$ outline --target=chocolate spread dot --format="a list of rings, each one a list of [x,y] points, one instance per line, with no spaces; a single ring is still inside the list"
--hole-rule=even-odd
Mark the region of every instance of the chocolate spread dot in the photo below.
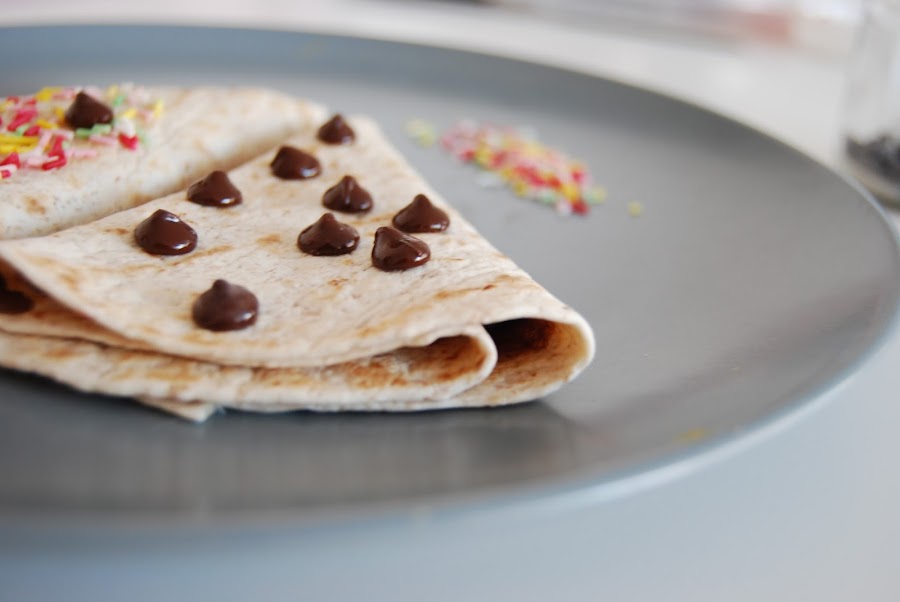
[[[192,316],[194,321],[199,327],[213,331],[230,331],[242,329],[252,325],[256,322],[259,308],[258,301],[255,295],[245,288],[220,279],[214,282],[212,287],[199,296],[192,307]]]
[[[439,208],[435,207],[425,195],[417,194],[411,203],[397,213],[392,220],[393,225],[404,232],[415,233],[438,232],[446,230],[449,226],[449,218],[445,212]]]
[[[95,125],[100,124],[110,124],[113,120],[114,114],[112,109],[108,106],[89,95],[84,92],[78,92],[74,100],[65,113],[66,122],[73,128],[91,128]]]
[[[347,144],[352,143],[355,139],[355,133],[351,127],[347,123],[341,114],[336,114],[320,127],[317,134],[317,138],[323,142],[330,144]]]
[[[323,195],[322,201],[324,206],[330,209],[347,213],[360,213],[368,211],[372,208],[373,204],[372,198],[368,191],[361,187],[354,177],[345,175],[337,184],[327,190]]]
[[[242,203],[242,193],[231,181],[224,171],[217,170],[212,172],[204,178],[196,182],[189,187],[187,193],[187,199],[199,205],[217,207],[229,207]]]
[[[31,299],[21,292],[8,289],[4,278],[0,275],[0,313],[7,314],[19,314],[24,313],[32,309],[34,304]]]
[[[404,271],[422,265],[430,259],[430,250],[427,244],[421,240],[390,227],[379,227],[376,232],[372,252],[372,262],[375,267],[384,271]]]
[[[180,255],[188,253],[196,248],[197,240],[197,233],[177,216],[167,211],[160,209],[139,224],[134,231],[135,242],[145,251],[154,255]]]
[[[308,179],[317,176],[321,173],[321,166],[316,157],[295,147],[289,146],[282,146],[277,152],[270,166],[273,174],[278,178],[291,180]]]
[[[298,247],[305,253],[318,256],[336,256],[350,253],[357,248],[359,240],[359,234],[354,228],[337,220],[332,213],[325,213],[318,221],[304,229],[298,237]]]

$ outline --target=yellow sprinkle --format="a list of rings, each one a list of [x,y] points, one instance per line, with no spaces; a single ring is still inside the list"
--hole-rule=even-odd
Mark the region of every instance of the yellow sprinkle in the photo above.
[[[629,215],[633,217],[639,217],[643,214],[644,208],[640,202],[636,201],[632,201],[627,204],[627,210]]]
[[[492,154],[489,148],[485,147],[481,147],[476,150],[473,159],[474,157],[475,162],[481,165],[487,165]]]
[[[17,152],[19,153],[28,151],[36,147],[36,144],[19,145],[11,144],[4,143],[0,142],[0,153],[8,153]]]
[[[566,199],[575,201],[579,196],[579,190],[578,186],[571,182],[567,182],[560,187],[560,191]]]
[[[678,442],[685,443],[693,443],[701,441],[707,438],[710,434],[707,429],[698,427],[696,428],[690,429],[682,433],[676,438]]]
[[[39,118],[34,122],[39,126],[45,129],[53,129],[57,127],[57,124],[53,123],[41,118]]]
[[[411,136],[416,136],[420,135],[424,132],[432,131],[435,129],[427,122],[420,118],[411,118],[405,125],[405,131]]]
[[[31,136],[17,136],[0,134],[0,143],[17,146],[32,146],[37,143],[39,137]]]
[[[136,109],[132,107],[123,112],[120,116],[120,118],[125,119],[134,119],[137,113]]]
[[[434,132],[430,132],[424,131],[416,136],[416,140],[418,144],[424,147],[429,147],[434,145],[437,140],[437,136]]]
[[[543,149],[540,144],[533,142],[528,142],[523,145],[523,153],[528,157],[536,157],[542,154]]]
[[[522,197],[526,196],[529,191],[528,185],[522,181],[516,181],[512,183],[512,187],[514,192],[517,196]]]
[[[65,120],[65,111],[60,107],[54,107],[54,113],[60,122],[62,124]]]
[[[55,94],[61,89],[58,87],[44,87],[35,94],[34,96],[37,101],[44,102],[50,100],[54,94]]]
[[[154,117],[158,118],[164,110],[164,103],[162,99],[157,99],[153,106],[153,111]]]
[[[116,97],[119,93],[119,86],[115,84],[111,84],[107,89],[106,94],[108,98],[112,99]]]

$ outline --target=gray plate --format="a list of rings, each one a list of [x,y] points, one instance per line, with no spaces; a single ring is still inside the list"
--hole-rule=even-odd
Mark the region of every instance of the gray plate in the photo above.
[[[0,94],[27,93],[49,83],[93,83],[260,84],[323,100],[342,111],[372,113],[414,165],[490,239],[552,291],[584,313],[596,331],[599,353],[580,380],[545,400],[508,409],[440,412],[408,415],[221,415],[198,427],[118,399],[80,394],[43,379],[11,372],[0,373],[0,522],[147,519],[155,523],[281,516],[303,522],[350,514],[359,517],[382,511],[516,494],[551,499],[555,493],[601,488],[702,451],[793,413],[849,375],[880,341],[897,311],[900,267],[894,234],[874,205],[846,181],[790,148],[726,119],[664,97],[586,75],[483,55],[378,41],[284,32],[191,28],[111,27],[0,29],[0,55],[17,59],[5,65]],[[446,126],[463,116],[537,128],[544,139],[585,160],[610,197],[586,219],[560,217],[547,208],[477,186],[474,169],[453,162],[437,148],[421,149],[403,135],[403,124],[415,115]],[[625,205],[634,199],[646,207],[640,218],[629,217]]]

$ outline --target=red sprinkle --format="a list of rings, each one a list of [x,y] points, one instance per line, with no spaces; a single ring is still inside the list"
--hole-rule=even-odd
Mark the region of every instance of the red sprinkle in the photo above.
[[[586,174],[583,170],[575,168],[571,171],[571,175],[573,179],[579,186],[584,184],[586,180]]]
[[[38,112],[34,108],[30,109],[20,109],[14,117],[7,127],[7,131],[14,132],[19,127],[29,122],[38,116]]]
[[[47,171],[65,166],[67,163],[67,159],[63,153],[55,158],[45,162],[40,167],[45,171]]]
[[[122,146],[130,150],[136,150],[140,139],[136,136],[127,136],[123,133],[119,133],[118,139]]]
[[[41,129],[41,127],[35,124],[30,127],[24,131],[24,136],[39,136]]]
[[[573,212],[578,215],[587,215],[589,212],[589,206],[583,199],[579,199],[573,203],[571,207]]]
[[[14,165],[17,169],[21,168],[21,164],[19,156],[17,152],[13,152],[8,155],[2,160],[0,160],[0,166],[9,165]]]
[[[51,157],[60,157],[64,155],[63,148],[63,139],[59,136],[54,136],[51,142],[50,147],[46,154]]]

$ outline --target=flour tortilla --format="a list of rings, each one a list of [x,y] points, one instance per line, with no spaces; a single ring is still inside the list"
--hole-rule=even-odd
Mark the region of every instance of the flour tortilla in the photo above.
[[[137,398],[162,404],[187,404],[197,407],[201,401],[213,407],[218,405],[261,411],[281,411],[293,409],[331,410],[335,409],[400,410],[411,404],[439,403],[483,381],[495,366],[496,352],[486,333],[473,330],[460,336],[441,339],[426,347],[402,348],[370,358],[315,368],[251,368],[217,365],[157,353],[103,345],[81,340],[0,332],[0,354],[6,367],[41,374],[85,391]]]
[[[369,119],[351,118],[358,140],[350,146],[325,146],[315,140],[316,123],[304,129],[290,143],[318,155],[324,169],[321,177],[301,182],[276,180],[268,171],[273,151],[230,174],[244,196],[244,205],[226,210],[196,206],[179,194],[44,238],[0,242],[0,256],[49,295],[30,289],[36,310],[18,316],[0,315],[0,364],[37,372],[85,390],[132,396],[162,406],[184,402],[197,411],[201,403],[266,412],[300,408],[320,410],[409,410],[512,403],[543,396],[575,377],[593,357],[593,334],[582,317],[548,293],[486,241],[406,164]],[[431,246],[432,260],[420,268],[387,274],[370,266],[373,233],[420,192],[450,213],[451,227],[444,233],[419,235]],[[348,257],[313,257],[297,251],[296,233],[322,215],[321,193],[347,173],[354,175],[375,199],[375,210],[363,216],[338,215],[360,231],[360,247]],[[240,332],[213,333],[195,328],[190,317],[191,302],[218,277],[249,287],[260,299],[261,313],[256,325]],[[194,253],[178,257],[152,257],[133,245],[133,226],[160,207],[178,214],[198,231],[200,241]],[[410,387],[361,386],[343,373],[329,382],[336,368],[367,366],[375,359],[389,362],[389,375],[401,374],[415,384]],[[454,345],[459,368],[436,380],[435,367],[446,364],[439,351]],[[8,270],[11,288],[30,286]],[[292,379],[286,387],[279,384],[289,372]]]
[[[146,142],[133,151],[120,146],[103,146],[77,139],[73,145],[98,150],[97,157],[74,159],[58,170],[21,169],[10,178],[0,180],[0,239],[12,239],[46,234],[103,217],[181,189],[213,169],[229,169],[250,159],[286,138],[307,122],[321,120],[321,107],[268,90],[252,88],[186,88],[161,87],[147,89],[148,97],[162,100],[165,109],[146,131]]]

